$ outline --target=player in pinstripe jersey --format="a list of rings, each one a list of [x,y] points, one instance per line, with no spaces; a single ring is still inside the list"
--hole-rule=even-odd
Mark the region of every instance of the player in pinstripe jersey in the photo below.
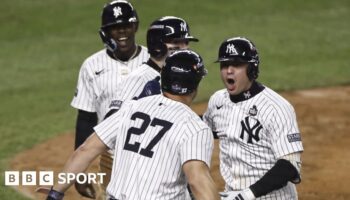
[[[163,94],[150,96],[137,100],[132,100],[124,103],[120,110],[95,127],[95,131],[82,146],[77,149],[69,159],[63,171],[78,173],[84,171],[97,156],[107,148],[113,149],[116,156],[113,163],[112,178],[107,189],[110,200],[183,200],[190,199],[186,186],[189,183],[197,200],[216,200],[220,198],[210,174],[209,169],[213,146],[213,137],[210,129],[189,107],[196,95],[199,82],[206,73],[202,60],[197,53],[187,50],[181,50],[173,53],[166,60],[166,64],[161,73],[161,86]],[[55,200],[63,199],[64,193],[70,185],[66,184],[57,184],[49,191],[48,199]]]
[[[102,25],[100,31],[101,38],[106,48],[99,51],[86,59],[81,67],[76,90],[75,95],[71,103],[72,107],[78,109],[78,113],[76,127],[75,148],[79,147],[93,131],[93,127],[102,120],[108,110],[109,105],[111,101],[117,94],[118,85],[122,83],[129,73],[138,68],[144,62],[148,60],[149,56],[146,48],[135,43],[135,34],[138,28],[139,22],[136,11],[129,2],[122,0],[117,0],[109,3],[104,6],[102,13]],[[94,197],[92,186],[82,185],[76,185],[78,192],[84,196],[90,197]]]
[[[149,96],[151,94],[160,94],[160,88],[159,84],[160,76],[160,71],[164,64],[166,56],[176,50],[189,48],[189,41],[198,42],[198,39],[190,35],[190,29],[188,23],[182,18],[171,16],[164,16],[152,22],[147,32],[147,47],[150,55],[150,59],[135,71],[133,71],[123,83],[119,85],[118,95],[116,99],[112,101],[110,106],[111,110],[109,114],[114,112],[119,108],[123,101],[133,99],[141,98],[145,96]]]
[[[199,40],[190,35],[190,30],[186,21],[182,18],[171,16],[164,16],[152,22],[147,32],[147,46],[150,56],[149,60],[129,75],[122,84],[119,85],[117,98],[111,102],[110,110],[105,117],[106,118],[119,109],[123,101],[127,100],[136,99],[146,96],[157,94],[159,94],[161,89],[159,84],[160,76],[160,71],[164,64],[166,56],[175,50],[182,49],[188,49],[190,40],[197,42]],[[105,179],[107,181],[103,184],[108,184],[110,176],[111,175],[113,154],[102,154],[100,167],[107,175]]]
[[[224,41],[220,46],[218,59],[222,80],[226,88],[218,91],[210,98],[208,108],[203,117],[205,121],[219,137],[220,145],[220,170],[226,184],[222,199],[229,200],[274,199],[298,199],[295,184],[300,183],[301,155],[303,148],[294,110],[290,103],[268,87],[257,82],[259,68],[259,57],[256,48],[252,42],[245,38],[235,37]]]

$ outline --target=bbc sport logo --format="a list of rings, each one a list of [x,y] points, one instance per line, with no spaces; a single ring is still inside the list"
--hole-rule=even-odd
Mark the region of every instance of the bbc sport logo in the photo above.
[[[20,186],[18,185],[29,186],[37,185],[46,186],[51,186],[55,183],[62,184],[67,184],[71,183],[75,181],[81,184],[86,183],[92,184],[103,183],[103,179],[106,173],[80,173],[76,174],[72,173],[58,173],[56,178],[53,171],[38,171],[40,172],[32,171],[5,171],[5,186]]]

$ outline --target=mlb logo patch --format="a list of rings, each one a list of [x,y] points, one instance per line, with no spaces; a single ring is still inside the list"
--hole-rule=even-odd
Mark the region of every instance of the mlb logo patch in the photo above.
[[[294,142],[301,141],[301,138],[300,133],[294,133],[292,134],[288,134],[287,136],[288,140],[290,143]]]

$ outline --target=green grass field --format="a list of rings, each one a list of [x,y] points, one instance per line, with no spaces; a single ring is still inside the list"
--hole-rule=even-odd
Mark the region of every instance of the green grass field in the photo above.
[[[206,101],[215,90],[222,88],[219,73],[218,65],[213,63],[216,58],[219,45],[225,39],[235,36],[245,36],[254,41],[260,53],[261,63],[259,80],[275,90],[289,90],[345,84],[350,84],[350,69],[348,65],[350,49],[350,27],[346,19],[350,19],[350,0],[311,0],[307,1],[299,0],[290,1],[272,0],[261,1],[257,0],[246,1],[230,0],[173,1],[165,0],[132,0],[141,20],[140,29],[137,35],[139,43],[145,45],[145,35],[148,25],[156,18],[166,15],[181,16],[189,22],[192,34],[200,39],[199,43],[193,44],[192,48],[201,54],[209,71],[208,75],[202,83],[197,101]],[[41,0],[3,0],[0,9],[0,64],[1,68],[0,79],[1,106],[0,125],[0,164],[1,174],[0,199],[25,199],[4,184],[4,170],[11,170],[7,163],[13,155],[62,132],[74,129],[76,112],[69,105],[74,92],[79,68],[85,58],[103,47],[97,32],[100,25],[100,12],[105,1]]]

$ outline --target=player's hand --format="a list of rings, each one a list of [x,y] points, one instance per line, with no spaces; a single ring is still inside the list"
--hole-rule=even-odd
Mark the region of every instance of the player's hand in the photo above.
[[[160,78],[158,75],[156,78],[151,80],[152,81],[148,81],[145,85],[142,92],[140,94],[136,99],[139,99],[148,96],[156,95],[161,93],[160,83],[159,82]]]
[[[39,188],[36,188],[35,192],[44,194],[48,194],[50,192],[51,188],[41,187],[37,187]]]
[[[76,182],[75,183],[75,187],[79,194],[85,197],[89,198],[94,199],[96,198],[96,194],[95,189],[94,189],[92,184],[86,183],[80,184]]]
[[[60,192],[59,192],[55,190],[51,187],[51,188],[40,187],[35,190],[35,191],[39,193],[47,194],[47,196],[46,200],[62,200],[64,196],[64,193]]]
[[[221,200],[255,200],[256,198],[252,192],[249,188],[248,188],[241,191],[234,191],[224,192],[220,192]]]
[[[221,199],[222,200],[230,200],[235,198],[233,197],[235,197],[241,192],[239,191],[230,191],[226,192],[219,192]]]

